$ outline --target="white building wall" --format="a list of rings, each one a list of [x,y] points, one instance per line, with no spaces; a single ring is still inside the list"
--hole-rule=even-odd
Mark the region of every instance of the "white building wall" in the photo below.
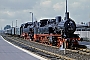
[[[80,34],[78,35],[82,38],[88,38],[90,41],[90,31],[75,31],[75,34]]]

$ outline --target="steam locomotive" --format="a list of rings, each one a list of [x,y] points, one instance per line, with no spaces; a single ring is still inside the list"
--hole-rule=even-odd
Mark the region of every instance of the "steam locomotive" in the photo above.
[[[20,29],[21,29],[21,36],[24,37],[25,39],[29,39],[33,41],[40,42],[40,43],[48,44],[49,45],[57,46],[60,47],[66,38],[67,39],[66,43],[67,42],[67,48],[71,48],[71,47],[78,47],[79,44],[78,44],[78,40],[80,40],[80,37],[77,34],[74,34],[75,31],[76,30],[76,25],[75,22],[73,20],[69,18],[68,14],[69,15],[69,13],[67,13],[68,15],[67,15],[68,17],[65,17],[65,20],[62,20],[61,16],[57,16],[55,19],[42,19],[42,20],[40,20],[40,22],[35,21],[34,23],[29,23],[30,22],[21,25]],[[66,20],[66,18],[68,19]]]
[[[76,25],[74,21],[74,19],[73,21],[70,17],[69,19],[69,11],[68,13],[66,8],[65,18],[63,20],[61,16],[58,16],[54,18],[56,19],[43,19],[39,21],[41,22],[34,21],[36,22],[28,22],[20,25],[22,26],[20,28],[16,28],[14,27],[5,31],[7,32],[5,33],[13,35],[17,35],[25,39],[33,41],[38,42],[45,44],[49,44],[48,45],[60,47],[63,43],[65,40],[66,42],[66,48],[78,47],[79,46],[78,41],[79,39],[80,41],[80,37],[76,34],[74,34],[74,33],[76,29]]]

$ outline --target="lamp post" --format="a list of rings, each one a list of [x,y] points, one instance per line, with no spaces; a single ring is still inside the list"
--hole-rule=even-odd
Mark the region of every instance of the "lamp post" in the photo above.
[[[33,23],[33,12],[29,12],[32,14],[32,25]]]
[[[13,20],[12,22],[12,28],[13,26]]]
[[[16,28],[17,26],[17,19],[16,21]]]

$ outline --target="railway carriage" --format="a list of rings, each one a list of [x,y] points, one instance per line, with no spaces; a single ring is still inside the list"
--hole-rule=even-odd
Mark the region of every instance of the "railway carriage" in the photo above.
[[[15,35],[18,36],[20,36],[20,32],[21,32],[19,27],[16,27],[14,31],[15,31]]]

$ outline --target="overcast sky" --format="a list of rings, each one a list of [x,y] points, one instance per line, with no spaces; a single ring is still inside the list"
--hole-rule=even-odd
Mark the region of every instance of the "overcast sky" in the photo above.
[[[38,21],[43,18],[55,18],[55,17],[60,15],[60,17],[61,15],[63,19],[65,15],[65,0],[0,0],[0,27],[2,27],[2,28],[6,26],[7,24],[12,25],[12,20],[13,22],[13,26],[17,25],[16,24],[15,22],[17,19],[18,23],[18,27],[19,26],[23,23],[31,21],[31,14],[28,12],[33,12],[35,21],[37,19]],[[90,0],[68,0],[68,10],[70,14],[70,18],[72,18],[76,23],[85,22],[85,23],[90,21]]]

